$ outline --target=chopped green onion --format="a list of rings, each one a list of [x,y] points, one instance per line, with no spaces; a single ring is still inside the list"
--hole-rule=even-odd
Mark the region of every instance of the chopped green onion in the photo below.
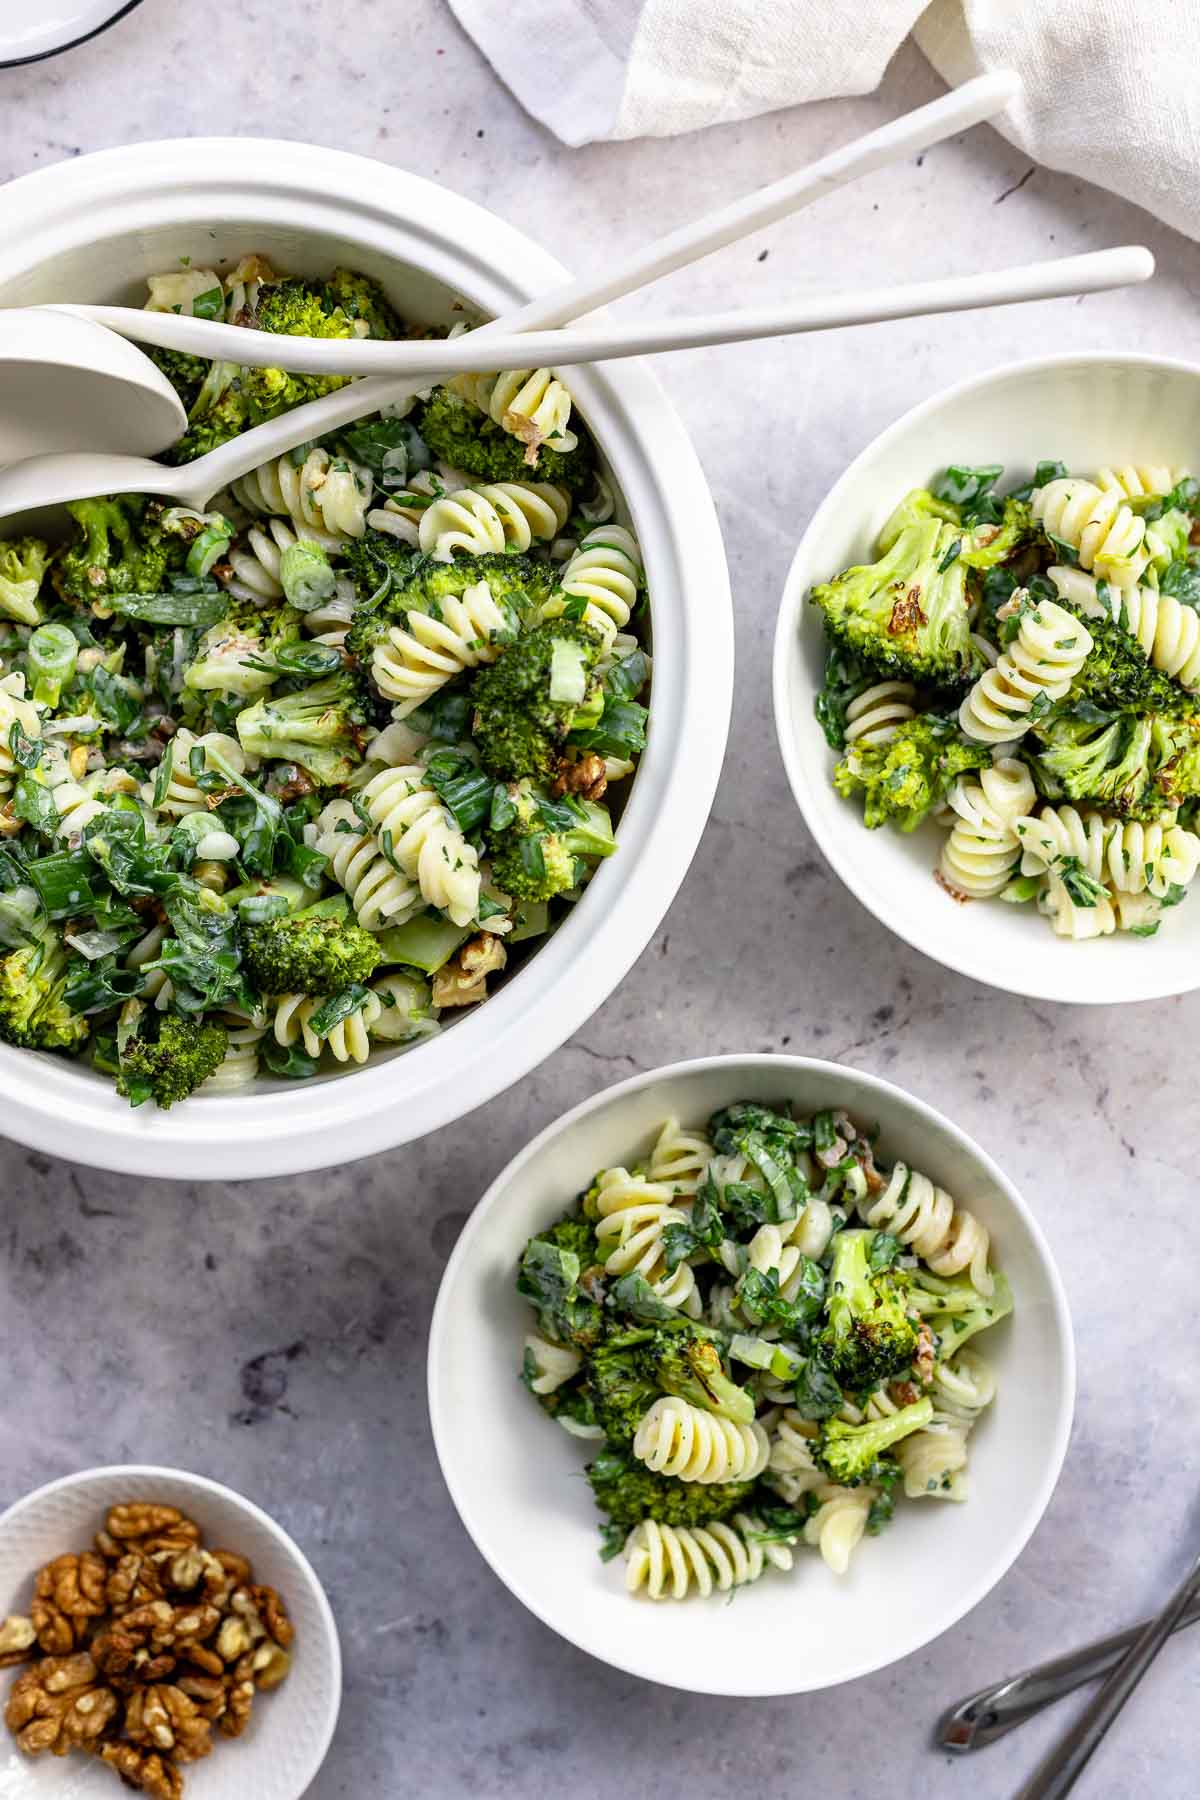
[[[36,702],[51,707],[56,706],[63,690],[72,678],[78,657],[79,645],[73,633],[62,623],[48,623],[35,630],[29,640],[27,653],[30,674],[33,678],[33,697]]]
[[[300,539],[284,551],[281,558],[279,578],[289,603],[301,610],[307,610],[330,598],[336,588],[336,576],[323,549],[311,540]]]
[[[221,525],[207,524],[192,543],[186,561],[186,571],[188,575],[201,579],[209,575],[212,568],[224,555],[230,544],[230,533],[226,522],[222,521]]]
[[[550,669],[549,696],[552,702],[579,706],[584,700],[587,683],[585,647],[580,643],[566,639],[555,639],[552,644]]]

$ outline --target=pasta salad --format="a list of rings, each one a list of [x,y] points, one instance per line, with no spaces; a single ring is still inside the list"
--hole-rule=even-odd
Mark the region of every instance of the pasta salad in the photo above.
[[[548,369],[461,378],[256,469],[201,512],[132,494],[72,502],[68,541],[0,540],[0,1040],[89,1060],[134,1104],[237,1089],[260,1074],[299,1079],[429,1037],[449,1009],[470,1007],[564,917],[616,843],[612,806],[646,742],[643,560],[565,388]],[[276,333],[331,337],[412,335],[373,280],[342,268],[319,280],[288,277],[251,255],[226,272],[190,266],[150,280],[147,305]],[[343,382],[154,352],[189,414],[186,433],[165,460],[183,463]]]
[[[1035,906],[1061,938],[1087,941],[1119,931],[1151,938],[1200,869],[1200,537],[1200,484],[1183,470],[1156,466],[1106,467],[1086,478],[1047,461],[1027,481],[998,496],[1001,467],[951,467],[928,489],[915,489],[902,500],[878,536],[875,559],[813,587],[810,598],[822,613],[830,650],[815,710],[829,743],[840,755],[832,780],[842,795],[862,801],[864,824],[912,832],[930,818],[947,832],[936,877],[954,900],[998,899]]]
[[[871,1138],[841,1110],[801,1118],[757,1101],[739,1101],[716,1112],[702,1130],[666,1120],[643,1161],[600,1171],[563,1217],[525,1245],[516,1284],[535,1317],[524,1343],[522,1380],[541,1407],[593,1453],[585,1473],[604,1519],[602,1556],[623,1556],[627,1589],[656,1600],[729,1590],[773,1570],[789,1571],[805,1545],[843,1574],[859,1541],[884,1529],[900,1497],[965,1500],[968,1434],[994,1395],[996,1381],[970,1340],[1013,1310],[1008,1283],[990,1264],[987,1229],[930,1179],[904,1163],[879,1164]]]

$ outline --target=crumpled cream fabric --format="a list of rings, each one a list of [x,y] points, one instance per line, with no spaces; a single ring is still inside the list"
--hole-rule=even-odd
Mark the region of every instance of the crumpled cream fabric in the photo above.
[[[814,99],[868,92],[876,86],[894,52],[909,32],[942,76],[953,85],[984,69],[1010,66],[1022,76],[1025,93],[995,124],[1035,160],[1106,186],[1196,238],[1200,232],[1200,0],[935,0],[925,8],[921,0],[449,0],[456,14],[523,105],[567,143],[681,133]]]

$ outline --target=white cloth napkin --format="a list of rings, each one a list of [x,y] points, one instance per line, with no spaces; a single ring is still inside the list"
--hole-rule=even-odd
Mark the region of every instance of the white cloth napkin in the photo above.
[[[457,16],[522,104],[566,143],[680,133],[819,98],[868,92],[876,86],[897,47],[909,32],[949,84],[986,69],[1013,67],[1025,83],[1023,95],[995,124],[1035,160],[1108,187],[1196,238],[1200,233],[1200,0],[932,0],[727,0],[449,0]]]

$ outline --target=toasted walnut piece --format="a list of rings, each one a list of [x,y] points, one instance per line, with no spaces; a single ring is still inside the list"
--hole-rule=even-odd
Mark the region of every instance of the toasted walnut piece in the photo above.
[[[218,1653],[227,1664],[237,1662],[251,1647],[253,1642],[249,1626],[246,1621],[235,1616],[230,1616],[223,1621],[216,1642]]]
[[[14,1666],[28,1659],[36,1640],[36,1634],[31,1618],[12,1614],[0,1621],[0,1669]]]
[[[42,1685],[49,1694],[59,1695],[93,1683],[97,1673],[97,1667],[90,1653],[83,1651],[71,1656],[44,1659],[35,1667]]]
[[[294,1629],[280,1596],[276,1590],[267,1586],[257,1585],[252,1590],[256,1607],[269,1635],[283,1648],[289,1648],[294,1638]]]
[[[143,1750],[132,1744],[110,1742],[102,1745],[98,1753],[101,1759],[117,1773],[126,1784],[151,1796],[151,1800],[180,1800],[183,1789],[182,1776],[172,1761],[155,1752]]]
[[[219,1730],[224,1736],[235,1737],[242,1735],[248,1723],[254,1699],[255,1690],[253,1680],[248,1677],[234,1681],[229,1687],[227,1709],[219,1724]]]
[[[126,1546],[116,1541],[107,1530],[103,1529],[95,1534],[94,1542],[97,1553],[107,1560],[116,1561],[126,1553]]]
[[[90,1620],[101,1616],[106,1609],[105,1590],[106,1567],[102,1559],[90,1551],[81,1555],[64,1554],[43,1567],[36,1576],[31,1616],[39,1645],[48,1655],[67,1655],[85,1635]]]
[[[181,1593],[190,1593],[198,1586],[206,1572],[209,1559],[206,1552],[192,1545],[187,1549],[174,1554],[162,1553],[154,1559],[161,1572],[161,1578],[174,1590]]]
[[[227,1693],[225,1681],[210,1675],[198,1675],[184,1674],[177,1679],[176,1686],[195,1703],[200,1714],[210,1722],[217,1722],[227,1709]]]
[[[73,1745],[86,1746],[102,1735],[118,1712],[118,1697],[107,1687],[93,1685],[96,1671],[92,1658],[84,1653],[69,1658],[48,1658],[22,1672],[11,1691],[5,1711],[5,1721],[23,1751],[31,1756],[48,1752],[64,1756]]]
[[[928,1323],[922,1321],[918,1331],[918,1347],[914,1362],[914,1367],[922,1386],[928,1387],[933,1381],[936,1355],[934,1334]]]
[[[489,973],[503,969],[507,960],[506,950],[499,936],[483,931],[463,945],[454,958],[432,976],[432,1003],[441,1009],[477,1004],[486,998],[486,978]]]
[[[141,1747],[170,1753],[180,1762],[196,1761],[209,1754],[212,1747],[209,1721],[202,1716],[195,1702],[177,1686],[161,1684],[140,1689],[132,1695],[127,1705],[124,1722],[125,1735]]]
[[[119,1615],[125,1611],[143,1606],[151,1601],[165,1598],[160,1572],[155,1564],[138,1549],[122,1555],[114,1568],[110,1570],[106,1584],[105,1593],[109,1609]]]
[[[266,1692],[280,1686],[290,1671],[292,1658],[290,1652],[276,1642],[269,1642],[259,1646],[249,1654],[250,1671],[258,1687]]]
[[[208,1676],[219,1677],[224,1674],[224,1665],[220,1656],[211,1647],[194,1643],[190,1643],[181,1647],[181,1656],[183,1660],[192,1665]]]
[[[162,1533],[185,1522],[182,1514],[174,1507],[146,1502],[128,1502],[115,1505],[108,1512],[106,1522],[108,1532],[114,1539],[127,1540]]]
[[[564,764],[553,785],[552,792],[556,795],[572,794],[589,801],[597,802],[602,799],[607,790],[607,776],[604,758],[594,752],[586,752],[575,760]]]

